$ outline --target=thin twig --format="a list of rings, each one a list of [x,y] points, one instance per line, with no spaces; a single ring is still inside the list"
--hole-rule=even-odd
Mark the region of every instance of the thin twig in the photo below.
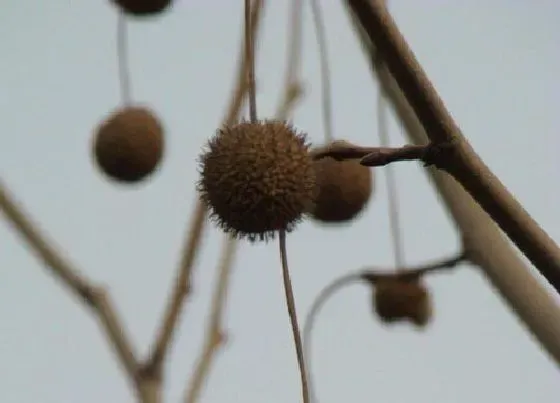
[[[171,343],[184,302],[191,288],[191,275],[195,260],[197,256],[204,224],[206,220],[205,209],[201,203],[197,203],[192,215],[192,222],[188,234],[183,253],[181,255],[180,269],[178,270],[169,304],[165,311],[159,331],[155,339],[154,346],[151,355],[146,363],[146,371],[156,374],[161,372],[163,363],[170,348]]]
[[[8,220],[33,251],[43,262],[53,275],[72,293],[94,312],[120,363],[125,370],[132,385],[137,388],[137,381],[136,377],[138,366],[136,355],[133,350],[132,342],[126,334],[124,326],[116,311],[107,291],[100,287],[93,284],[87,279],[55,249],[32,221],[29,216],[11,195],[5,184],[0,181],[0,207]]]
[[[301,65],[302,41],[302,8],[303,4],[302,0],[292,0],[291,5],[289,18],[287,56],[285,76],[284,82],[287,89],[296,95],[302,93],[302,87],[299,81],[297,80]],[[276,111],[281,111],[287,97],[283,96]]]
[[[429,274],[442,271],[447,271],[458,266],[458,265],[467,261],[469,257],[467,252],[462,252],[452,256],[436,261],[421,265],[408,267],[396,266],[397,273],[395,270],[385,270],[378,268],[369,267],[361,269],[360,274],[361,279],[374,284],[378,281],[388,278],[399,278],[408,279],[417,278]]]
[[[510,308],[511,312],[519,318],[540,344],[560,366],[560,309],[555,299],[538,279],[533,274],[502,233],[495,223],[477,203],[453,177],[435,169],[428,169],[427,172],[445,207],[459,229],[463,240],[463,244],[469,252],[469,260],[479,266],[483,273]],[[350,16],[361,46],[372,69],[373,74],[383,86],[392,107],[402,123],[408,138],[415,144],[425,144],[429,139],[418,118],[390,72],[386,67],[374,69],[377,52],[351,8]]]
[[[363,281],[362,276],[363,273],[360,271],[346,274],[343,276],[336,279],[323,288],[318,295],[313,301],[311,307],[306,316],[302,332],[303,346],[303,351],[307,367],[307,372],[310,396],[310,400],[313,402],[317,402],[317,394],[315,386],[315,382],[312,370],[311,343],[311,332],[314,326],[319,313],[326,301],[340,289],[349,285]]]
[[[319,54],[321,75],[321,81],[323,121],[326,143],[332,142],[334,139],[332,111],[332,95],[330,75],[330,67],[328,59],[328,50],[325,26],[321,8],[317,0],[311,0],[312,15],[313,17]]]
[[[251,0],[244,0],[244,32],[245,54],[245,58],[247,61],[247,80],[249,104],[249,109],[250,121],[253,123],[257,123],[257,105],[256,100],[255,77],[255,63],[254,40],[251,30]]]
[[[126,106],[130,105],[132,101],[130,70],[128,59],[128,37],[126,16],[123,11],[119,10],[117,17],[117,31],[116,35],[117,53],[117,60],[119,75],[119,80],[122,103]]]
[[[210,370],[214,358],[219,346],[222,344],[225,338],[224,332],[221,326],[224,309],[226,305],[228,287],[230,279],[231,271],[237,248],[237,243],[235,239],[226,235],[222,257],[219,265],[218,278],[211,306],[211,311],[204,345],[199,358],[198,363],[188,385],[184,399],[185,403],[195,403],[199,397]]]
[[[384,172],[386,180],[386,184],[388,195],[388,210],[391,229],[391,233],[394,261],[396,267],[403,267],[405,263],[402,225],[399,212],[398,193],[396,185],[396,178],[394,168],[389,165]],[[389,147],[388,109],[386,105],[385,95],[382,86],[378,85],[377,108],[378,135],[380,140],[380,146],[385,147]]]
[[[297,357],[301,380],[302,394],[303,403],[309,403],[310,401],[309,391],[307,379],[307,372],[303,348],[297,316],[296,305],[291,282],[287,258],[286,237],[286,232],[282,229],[279,233],[279,244],[282,267],[283,280],[286,300],[293,336]]]
[[[560,293],[560,248],[529,214],[485,164],[466,140],[408,45],[382,1],[378,0],[347,0],[370,39],[386,62],[389,69],[432,142],[448,143],[452,146],[446,152],[447,157],[446,171],[453,176],[494,220],[556,290]]]
[[[152,355],[147,361],[146,366],[156,372],[161,371],[162,364],[169,349],[190,285],[191,273],[200,248],[203,231],[208,221],[205,219],[206,209],[201,200],[197,197],[196,207],[192,217],[182,254],[181,262],[175,282],[173,292],[169,299],[152,351]],[[247,61],[244,56],[245,50],[242,46],[239,70],[235,87],[223,124],[230,125],[237,121],[247,89],[246,75]],[[263,2],[258,0],[253,7],[251,19],[251,28],[254,36],[258,30]]]
[[[302,97],[304,92],[301,85],[299,75],[301,69],[302,33],[302,18],[303,4],[302,0],[292,0],[291,4],[288,30],[289,40],[288,54],[286,60],[286,69],[283,94],[276,110],[275,116],[277,120],[283,121],[287,119],[293,111],[297,103]]]
[[[411,160],[422,160],[426,165],[433,164],[436,160],[437,150],[440,146],[429,145],[407,145],[400,147],[365,147],[354,145],[339,143],[341,144],[335,144],[325,147],[312,153],[315,160],[328,157],[338,160],[355,159],[360,157],[362,165],[371,166],[379,166],[386,165],[393,162]]]
[[[312,401],[317,401],[316,392],[314,385],[313,376],[311,369],[311,335],[317,319],[321,310],[327,301],[339,291],[343,288],[354,284],[366,282],[369,284],[374,284],[381,279],[391,277],[411,278],[452,268],[467,260],[467,255],[464,251],[451,257],[422,265],[407,268],[400,266],[385,269],[369,267],[353,272],[344,275],[335,279],[325,286],[314,299],[310,309],[306,316],[303,329],[303,349],[307,367],[309,384]]]

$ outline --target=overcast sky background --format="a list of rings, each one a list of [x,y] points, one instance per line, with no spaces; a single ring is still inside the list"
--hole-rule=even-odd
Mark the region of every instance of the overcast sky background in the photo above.
[[[91,163],[89,145],[93,127],[119,102],[115,49],[116,13],[106,2],[16,1],[3,4],[0,19],[0,175],[39,223],[86,275],[108,285],[138,349],[144,353],[153,337],[178,261],[178,253],[194,202],[198,152],[221,120],[230,96],[241,35],[242,1],[178,1],[174,10],[158,20],[130,23],[130,48],[134,99],[152,104],[167,127],[167,154],[161,170],[146,184],[132,190],[106,182]],[[560,3],[552,0],[432,1],[391,0],[391,8],[402,31],[459,125],[480,155],[551,236],[560,243],[560,219],[558,107],[560,103]],[[454,273],[428,279],[435,301],[435,322],[422,333],[406,325],[385,329],[371,314],[368,289],[358,285],[343,290],[325,307],[314,331],[312,367],[320,402],[448,403],[479,402],[557,403],[560,388],[558,368],[531,338],[476,270],[467,266]],[[0,399],[3,403],[132,402],[133,397],[94,320],[40,265],[5,221],[0,222]],[[300,402],[299,377],[285,303],[276,243],[253,246],[242,243],[234,274],[226,325],[231,340],[218,356],[201,402]],[[321,288],[335,277],[365,265],[389,265],[392,261],[383,171],[377,171],[377,191],[365,214],[351,226],[331,230],[306,221],[287,240],[300,321]],[[340,1],[322,0],[326,22],[333,82],[336,135],[361,144],[377,144],[375,105],[377,91]],[[458,237],[418,164],[397,164],[401,211],[405,224],[406,261],[412,264],[449,255],[459,250]],[[214,228],[209,228],[195,273],[194,287],[167,370],[166,402],[179,402],[202,342],[205,322],[223,236]],[[289,1],[268,1],[257,68],[259,113],[264,117],[274,113],[283,80]],[[303,80],[309,92],[293,120],[316,144],[322,142],[319,67],[310,9],[305,9]],[[394,120],[390,132],[394,146],[405,142]]]

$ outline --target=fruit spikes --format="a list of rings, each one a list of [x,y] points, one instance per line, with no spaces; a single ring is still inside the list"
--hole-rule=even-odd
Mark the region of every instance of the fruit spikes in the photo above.
[[[246,238],[250,241],[266,241],[274,238],[276,232],[282,230],[291,231],[313,204],[315,189],[315,173],[304,135],[298,133],[289,125],[280,121],[269,120],[255,123],[244,122],[220,129],[214,137],[210,139],[207,151],[200,156],[201,176],[198,186],[201,197],[209,209],[212,218],[222,230],[238,238]]]

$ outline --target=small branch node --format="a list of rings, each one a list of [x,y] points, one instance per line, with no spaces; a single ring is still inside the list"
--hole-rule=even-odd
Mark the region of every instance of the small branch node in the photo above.
[[[448,141],[443,142],[439,142],[435,143],[433,142],[425,146],[425,151],[421,158],[423,162],[425,167],[433,166],[439,169],[443,169],[445,170],[450,166],[450,162],[453,158],[454,142]]]

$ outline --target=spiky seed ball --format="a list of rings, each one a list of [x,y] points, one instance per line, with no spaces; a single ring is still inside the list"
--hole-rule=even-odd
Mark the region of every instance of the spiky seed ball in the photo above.
[[[326,223],[338,223],[351,221],[361,213],[371,197],[373,190],[373,176],[371,168],[361,165],[358,160],[352,160],[338,161],[329,157],[314,161],[317,180],[317,196],[312,214],[313,219]],[[346,141],[337,140],[323,147],[327,147],[341,143],[349,145]],[[325,148],[321,147],[317,151]]]
[[[412,280],[399,278],[395,276],[394,278],[387,278],[378,281],[375,286],[373,300],[375,311],[382,321],[389,323],[393,323],[407,320],[419,327],[424,327],[430,320],[432,316],[432,307],[429,292],[419,279]]]
[[[118,108],[99,125],[94,135],[92,147],[95,161],[101,170],[109,177],[117,181],[130,183],[140,181],[156,170],[163,156],[164,148],[164,137],[162,124],[150,109],[140,106]]]
[[[212,218],[222,230],[239,238],[246,238],[251,241],[272,239],[278,230],[290,231],[309,209],[313,202],[315,187],[315,174],[305,137],[285,122],[268,120],[255,123],[244,122],[231,126],[221,128],[209,142],[207,151],[200,156],[201,174],[198,186],[201,197],[209,209]]]
[[[115,4],[126,14],[139,17],[152,16],[162,13],[168,9],[172,2],[172,0],[111,0]]]

